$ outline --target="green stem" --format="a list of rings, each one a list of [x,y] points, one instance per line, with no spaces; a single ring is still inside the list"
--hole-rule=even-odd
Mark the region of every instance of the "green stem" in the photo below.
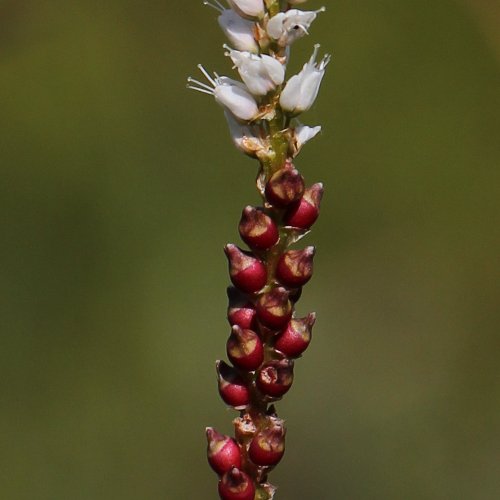
[[[280,12],[280,1],[278,0],[266,0],[266,4],[270,17],[272,17]]]

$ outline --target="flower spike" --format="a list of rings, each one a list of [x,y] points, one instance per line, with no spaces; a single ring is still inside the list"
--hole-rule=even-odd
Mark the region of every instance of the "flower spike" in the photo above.
[[[225,344],[227,361],[216,361],[218,391],[223,403],[240,413],[234,420],[234,437],[221,434],[211,427],[206,428],[208,462],[219,478],[218,491],[221,500],[273,500],[277,489],[268,480],[268,475],[284,456],[286,428],[274,405],[290,391],[294,378],[294,366],[309,346],[316,317],[315,312],[303,317],[296,317],[295,307],[313,274],[314,245],[295,250],[292,245],[307,235],[318,217],[323,191],[322,183],[307,185],[295,162],[304,145],[321,132],[321,127],[300,124],[296,117],[314,104],[330,58],[328,54],[318,61],[319,44],[315,45],[312,55],[299,73],[286,79],[286,69],[290,56],[290,45],[308,34],[311,25],[325,7],[307,12],[294,8],[307,0],[227,0],[227,5],[221,0],[205,0],[204,4],[217,11],[219,25],[229,42],[223,46],[241,80],[208,72],[202,65],[197,66],[205,78],[200,81],[189,77],[187,87],[210,96],[223,108],[231,139],[237,150],[258,161],[257,188],[261,198],[257,204],[244,204],[237,230],[246,247],[229,244],[223,248],[228,261],[229,277],[227,317],[231,330]]]

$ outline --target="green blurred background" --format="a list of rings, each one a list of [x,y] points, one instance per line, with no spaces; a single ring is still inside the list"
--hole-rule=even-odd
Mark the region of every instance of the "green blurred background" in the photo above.
[[[236,226],[242,206],[259,201],[253,184],[256,164],[233,149],[220,108],[208,97],[185,90],[185,79],[199,62],[222,73],[230,71],[214,12],[197,1],[74,0],[68,1],[2,0],[0,4],[0,494],[1,500],[154,500],[215,499],[216,478],[206,465],[204,427],[210,425],[230,433],[233,413],[225,409],[216,394],[213,360],[223,356],[228,327],[225,320],[227,273],[222,244],[237,240]],[[500,280],[500,65],[500,3],[494,0],[360,0],[311,1],[306,8],[330,7],[313,25],[311,36],[295,45],[289,71],[299,70],[317,40],[334,55],[316,105],[302,122],[323,127],[323,135],[308,144],[297,163],[309,182],[322,180],[327,187],[321,218],[306,242],[317,244],[316,274],[299,304],[300,315],[316,309],[319,317],[310,349],[296,367],[296,384],[278,408],[289,426],[288,453],[272,476],[282,500],[491,500],[500,498],[499,370]]]

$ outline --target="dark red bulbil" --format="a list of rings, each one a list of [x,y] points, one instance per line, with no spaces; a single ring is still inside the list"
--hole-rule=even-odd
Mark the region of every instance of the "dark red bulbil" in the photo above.
[[[303,177],[291,163],[286,163],[284,167],[273,174],[267,183],[265,189],[266,200],[272,205],[279,208],[284,208],[297,201],[302,197],[305,189]]]
[[[310,228],[318,218],[320,209],[320,205],[323,194],[323,187],[322,183],[317,183],[306,189],[301,199],[291,205],[288,209],[284,217],[284,221],[286,225],[306,230]]]
[[[231,334],[227,342],[227,354],[229,359],[235,367],[243,370],[252,371],[256,370],[262,363],[264,358],[264,350],[262,342],[257,333],[249,329],[243,329],[238,326],[233,326]]]
[[[316,317],[315,313],[310,313],[307,317],[299,319],[291,319],[286,328],[279,335],[276,339],[274,347],[286,356],[290,358],[296,358],[302,354],[310,344],[312,333],[312,328],[315,322]]]
[[[208,442],[207,451],[207,456],[209,464],[217,474],[222,475],[233,467],[241,468],[241,452],[235,440],[228,436],[219,433],[214,429],[209,426],[206,430],[207,442]]]
[[[272,360],[264,364],[257,373],[256,385],[263,394],[273,397],[280,397],[288,391],[292,385],[293,381],[293,368],[294,364],[292,360],[286,358],[281,360]]]
[[[216,366],[218,377],[219,394],[226,404],[235,408],[236,409],[243,409],[250,403],[250,392],[245,382],[235,369],[230,366],[223,361],[217,361]]]
[[[276,270],[276,277],[282,285],[292,288],[297,288],[302,286],[308,282],[312,276],[313,272],[313,260],[315,252],[315,249],[312,245],[302,250],[290,250],[282,254],[278,262]]]
[[[267,327],[273,329],[281,329],[287,324],[291,317],[293,310],[292,305],[289,299],[289,291],[282,287],[277,287],[268,292],[261,295],[257,301],[256,306],[257,316],[260,322]]]
[[[282,458],[285,451],[285,436],[286,432],[282,420],[276,418],[272,418],[266,427],[265,427],[254,436],[249,446],[248,452],[250,460],[255,464],[261,466],[275,466]]]
[[[242,239],[250,248],[260,250],[267,250],[276,244],[279,238],[279,232],[276,223],[267,215],[262,210],[248,205],[243,211],[239,226],[239,232]]]
[[[245,329],[254,329],[256,325],[256,311],[254,306],[243,293],[234,287],[228,287],[227,292],[229,301],[227,314],[228,320],[231,326],[237,325]]]
[[[229,272],[232,283],[240,290],[247,293],[255,293],[264,287],[267,281],[267,271],[264,263],[249,252],[245,252],[232,243],[225,246],[225,252],[228,258],[229,264]]]
[[[247,474],[236,467],[235,466],[223,475],[218,485],[218,489],[221,500],[254,500],[255,494],[255,487],[253,482]]]

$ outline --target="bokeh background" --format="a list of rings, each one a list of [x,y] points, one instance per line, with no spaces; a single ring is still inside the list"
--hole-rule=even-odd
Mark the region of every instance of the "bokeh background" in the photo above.
[[[228,327],[225,320],[227,273],[222,244],[237,240],[236,226],[242,206],[259,201],[253,184],[256,164],[233,149],[220,108],[208,97],[185,90],[185,79],[200,62],[222,73],[231,72],[214,12],[197,1],[72,0],[68,1],[2,0],[0,6],[0,496],[4,500],[154,500],[215,499],[216,478],[206,465],[204,429],[208,424],[230,433],[232,416],[216,394],[213,360],[223,356]],[[307,146],[297,163],[309,182],[323,180],[327,189],[320,220],[307,241],[318,246],[315,277],[305,290],[298,313],[316,310],[319,317],[309,352],[297,365],[295,385],[278,409],[289,425],[288,453],[272,476],[282,500],[493,500],[500,497],[499,369],[500,235],[500,3],[495,0],[360,0],[310,1],[305,7],[329,6],[311,28],[311,36],[294,46],[289,72],[299,70],[317,41],[334,54],[316,106],[302,118],[304,123],[323,126],[323,135]]]

